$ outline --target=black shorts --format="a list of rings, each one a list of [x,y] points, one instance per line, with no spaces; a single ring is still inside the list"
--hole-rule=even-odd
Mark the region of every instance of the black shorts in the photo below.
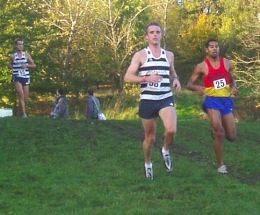
[[[157,118],[159,115],[159,111],[164,108],[170,106],[174,106],[174,97],[173,96],[160,100],[146,100],[144,99],[140,101],[139,110],[139,116],[144,119],[150,119]]]
[[[13,80],[14,84],[16,82],[18,82],[22,84],[22,86],[26,86],[30,84],[30,78],[25,78],[14,76],[13,75]]]

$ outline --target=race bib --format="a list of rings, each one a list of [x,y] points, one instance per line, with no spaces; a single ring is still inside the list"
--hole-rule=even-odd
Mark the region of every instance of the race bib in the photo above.
[[[147,85],[147,89],[154,91],[159,91],[161,86],[161,82],[156,83],[148,82]]]
[[[25,76],[26,72],[26,70],[25,69],[22,69],[18,70],[18,75],[21,76]]]
[[[214,88],[217,90],[224,88],[225,88],[227,84],[226,85],[226,80],[223,78],[224,79],[220,79],[213,81]]]

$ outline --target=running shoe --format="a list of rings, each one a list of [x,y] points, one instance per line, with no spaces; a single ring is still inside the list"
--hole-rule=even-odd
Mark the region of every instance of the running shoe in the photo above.
[[[144,167],[145,173],[145,177],[148,179],[153,180],[153,168],[151,167]]]
[[[163,154],[162,152],[162,155],[164,162],[165,167],[167,172],[171,172],[172,170],[172,162],[171,157],[169,153],[167,154]]]
[[[226,174],[227,172],[227,167],[224,165],[223,165],[217,169],[217,172],[222,174]]]

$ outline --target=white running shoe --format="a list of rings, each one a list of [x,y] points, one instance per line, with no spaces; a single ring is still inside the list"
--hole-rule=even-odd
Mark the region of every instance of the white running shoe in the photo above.
[[[148,179],[153,180],[153,168],[151,167],[144,167],[145,173],[145,177]]]
[[[217,172],[222,174],[226,174],[227,172],[227,167],[224,165],[223,165],[217,169]]]
[[[171,157],[169,153],[168,154],[164,154],[163,152],[161,153],[163,158],[165,167],[167,172],[171,172],[172,170],[172,162]]]

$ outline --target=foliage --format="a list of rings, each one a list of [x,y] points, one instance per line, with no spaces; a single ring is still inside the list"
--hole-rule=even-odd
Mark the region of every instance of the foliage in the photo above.
[[[91,23],[91,17],[89,12],[91,0],[77,1],[53,1],[43,0],[41,1],[36,1],[32,9],[41,13],[43,17],[40,21],[53,29],[53,32],[48,35],[46,39],[50,44],[49,48],[54,48],[54,53],[52,61],[56,61],[58,65],[51,69],[46,69],[49,74],[51,81],[61,83],[67,87],[77,85],[79,91],[86,80],[86,71],[87,71],[84,60],[86,57],[86,50],[80,46],[87,43],[85,42],[89,40],[89,28],[83,20],[89,20]],[[58,43],[60,48],[56,49],[52,46]],[[48,45],[44,51],[49,53]],[[75,92],[78,89],[71,87]],[[87,35],[84,37],[81,35]]]
[[[102,66],[107,69],[110,82],[115,90],[122,91],[123,87],[123,76],[125,72],[126,62],[135,49],[139,47],[143,42],[139,39],[143,34],[141,28],[145,29],[142,20],[146,20],[147,18],[145,11],[149,8],[143,1],[127,1],[127,2],[119,0],[117,1],[112,1],[102,1],[104,6],[104,11],[103,16],[97,18],[97,22],[102,26],[105,31],[103,35],[102,41],[105,49],[107,57],[110,63]],[[139,26],[139,29],[135,28],[135,26]]]
[[[14,40],[18,38],[24,39],[25,43],[25,50],[29,52],[33,57],[33,58],[37,56],[38,52],[37,39],[38,36],[43,34],[44,32],[41,27],[36,25],[37,20],[40,16],[39,14],[29,10],[27,3],[30,1],[1,1],[0,18],[0,39],[1,43],[0,52],[0,69],[0,100],[1,106],[9,107],[17,103],[16,98],[11,81],[12,77],[11,72],[7,67],[10,61],[10,57],[14,50]],[[34,70],[32,76],[33,78],[38,76],[38,70]],[[37,60],[36,64],[39,62]]]
[[[183,42],[179,43],[178,47],[178,51],[179,55],[184,56],[186,57],[182,59],[182,61],[187,62],[192,62],[192,60],[194,60],[194,54],[196,55],[197,59],[195,59],[196,61],[200,61],[204,58],[205,54],[205,46],[204,44],[207,39],[214,37],[216,37],[218,33],[217,28],[212,26],[212,18],[205,14],[201,14],[198,18],[190,27],[188,31],[181,32],[179,36],[181,37]],[[189,50],[188,52],[186,51]]]
[[[238,85],[241,87],[245,87],[251,90],[253,96],[260,96],[260,19],[259,14],[256,13],[254,17],[247,23],[248,34],[244,34],[239,37],[239,43],[240,47],[243,47],[243,51],[238,52],[234,52],[233,54],[235,58],[236,73]],[[259,101],[258,104],[259,106]]]
[[[95,91],[95,95],[100,99],[102,108],[109,120],[120,120],[139,119],[138,112],[140,98],[139,97],[140,90],[138,85],[125,84],[123,91],[119,94],[114,92],[109,86],[103,86],[99,88],[92,86]],[[193,92],[184,89],[179,93],[175,93],[175,103],[177,114],[180,119],[191,119],[189,118],[203,119],[207,118],[201,107],[204,98],[197,95]],[[234,113],[237,121],[260,121],[259,97],[250,95],[249,90],[239,88],[239,95],[235,99],[235,106]],[[53,110],[53,98],[55,95],[55,91],[52,93],[44,93],[46,94],[32,92],[29,101],[28,109],[30,116],[49,116],[51,111]],[[80,120],[85,119],[86,103],[87,96],[86,92],[81,92],[78,94],[73,94],[69,92],[67,94],[69,105],[70,118]],[[11,108],[15,107],[14,115],[17,116],[17,112],[18,104],[7,106]],[[5,96],[3,99],[7,99]]]
[[[111,85],[115,93],[123,91],[123,77],[133,53],[147,44],[143,38],[145,27],[148,22],[156,20],[161,22],[164,31],[162,46],[175,52],[175,66],[184,85],[195,65],[204,58],[204,42],[210,37],[218,37],[221,43],[221,54],[233,58],[235,52],[235,65],[240,65],[238,71],[244,71],[242,61],[251,61],[257,51],[249,50],[246,41],[259,31],[253,29],[251,23],[255,26],[259,26],[259,5],[259,0],[216,1],[212,0],[204,1],[199,0],[191,1],[159,0],[152,1],[148,0],[132,0],[128,1],[120,0],[96,0],[34,0],[14,1],[2,0],[0,4],[0,39],[1,43],[0,52],[0,66],[1,76],[0,95],[7,97],[5,105],[10,106],[16,103],[16,98],[10,83],[10,72],[6,66],[13,51],[13,40],[17,37],[23,37],[25,41],[25,48],[33,57],[37,66],[36,70],[32,71],[32,88],[33,92],[47,93],[52,92],[58,87],[65,87],[70,93],[79,94],[90,86]],[[250,71],[257,72],[257,58],[255,63],[250,65]],[[245,76],[245,86],[250,87],[251,80],[249,76]],[[260,80],[256,73],[255,78]]]

